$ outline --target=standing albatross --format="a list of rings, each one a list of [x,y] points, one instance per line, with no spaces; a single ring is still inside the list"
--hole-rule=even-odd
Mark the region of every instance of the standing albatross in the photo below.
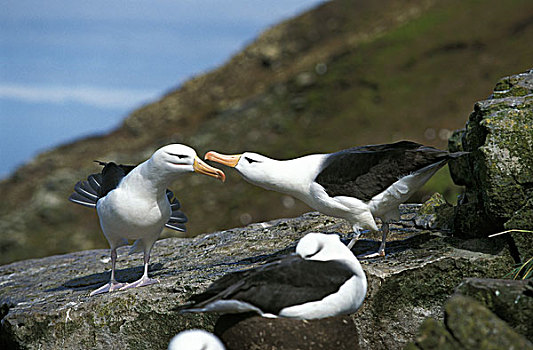
[[[225,275],[211,284],[207,290],[190,298],[189,303],[177,308],[182,312],[211,312],[236,313],[254,311],[265,317],[274,318],[281,317],[303,319],[315,319],[353,313],[359,309],[365,299],[367,287],[366,276],[359,262],[347,246],[342,243],[338,235],[334,234],[310,233],[300,239],[296,247],[296,253],[254,268]]]
[[[186,216],[179,210],[180,204],[167,188],[181,173],[195,172],[217,178],[224,181],[225,177],[223,172],[204,163],[192,148],[179,144],[170,144],[159,149],[146,161],[137,166],[121,165],[99,162],[104,167],[101,173],[89,175],[88,180],[78,182],[74,188],[75,192],[69,197],[69,201],[86,206],[96,208],[102,230],[110,245],[112,266],[110,282],[94,291],[90,295],[153,284],[158,281],[148,277],[148,267],[151,249],[165,226],[178,231],[185,231]],[[139,280],[128,284],[115,281],[116,248],[128,244],[128,238],[135,241],[129,253],[144,251],[144,274]]]
[[[226,155],[211,151],[205,154],[205,159],[217,162],[235,168],[244,179],[255,185],[296,197],[323,214],[348,220],[352,226],[355,236],[348,245],[351,249],[359,237],[361,229],[378,230],[374,217],[382,218],[382,241],[377,253],[366,255],[369,257],[385,255],[385,244],[390,222],[399,219],[399,204],[403,203],[449,160],[461,156],[464,152],[451,153],[409,141],[401,141],[396,143],[355,147],[329,154],[314,154],[288,160],[275,160],[256,153],[248,152],[236,155]]]

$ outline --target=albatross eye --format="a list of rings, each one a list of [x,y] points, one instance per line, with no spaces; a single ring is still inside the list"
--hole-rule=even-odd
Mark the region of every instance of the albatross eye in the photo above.
[[[319,245],[315,251],[310,253],[305,254],[303,257],[304,259],[308,259],[314,256],[319,253],[322,249],[323,248],[322,245]]]
[[[308,259],[312,257],[318,253],[318,251],[312,253],[310,253],[303,256],[304,259]]]
[[[261,161],[255,160],[253,159],[245,156],[244,158],[250,163],[248,164],[251,164],[255,162],[259,163]]]
[[[174,156],[175,156],[181,159],[187,158],[190,156],[186,155],[178,154],[167,152],[169,155]]]

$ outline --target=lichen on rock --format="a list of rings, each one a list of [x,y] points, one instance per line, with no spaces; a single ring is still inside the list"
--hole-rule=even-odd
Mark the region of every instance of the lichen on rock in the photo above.
[[[453,151],[463,150],[471,153],[464,159],[450,164],[450,171],[455,182],[466,186],[466,191],[458,205],[454,222],[454,229],[457,234],[464,236],[485,236],[506,229],[533,229],[533,220],[522,220],[523,217],[529,218],[533,217],[530,201],[533,196],[533,92],[533,70],[528,72],[504,78],[498,83],[492,96],[487,100],[476,103],[467,123],[466,128],[455,132],[450,139],[449,148]]]

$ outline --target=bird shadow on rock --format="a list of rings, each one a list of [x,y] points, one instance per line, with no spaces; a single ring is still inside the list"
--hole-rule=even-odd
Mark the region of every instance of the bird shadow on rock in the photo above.
[[[387,255],[394,254],[413,249],[421,249],[429,242],[437,238],[436,236],[429,233],[418,234],[399,240],[391,240],[386,242],[386,251]],[[351,250],[356,256],[376,252],[382,242],[368,239],[359,239]]]
[[[431,250],[448,247],[464,250],[493,255],[499,254],[508,246],[513,256],[513,251],[514,244],[508,237],[496,238],[485,238],[463,239],[448,235],[438,231],[434,232],[430,232],[426,232],[413,235],[403,239],[391,240],[387,240],[386,247],[387,256],[407,251],[420,249]],[[368,239],[360,239],[351,250],[356,256],[376,252],[380,246],[380,241]]]
[[[295,244],[269,254],[264,254],[248,257],[237,261],[231,262],[224,262],[213,265],[215,266],[219,266],[223,265],[227,266],[236,265],[250,265],[260,263],[268,263],[283,257],[294,253],[295,251],[296,244]]]
[[[84,290],[92,290],[110,281],[110,271],[100,273],[97,273],[85,276],[79,277],[69,280],[57,287],[46,290],[46,292],[52,292],[70,289],[83,291]],[[141,265],[139,266],[115,270],[115,276],[117,281],[130,283],[135,281],[141,277],[145,268]],[[162,270],[164,265],[160,263],[150,264],[149,269],[152,275],[157,275],[157,271]]]
[[[508,247],[513,255],[513,246],[516,250],[516,247],[513,241],[508,239],[508,237],[482,238],[463,239],[451,236],[449,236],[444,238],[444,242],[445,242],[455,248],[465,250],[488,254],[495,255],[499,254],[504,248]]]

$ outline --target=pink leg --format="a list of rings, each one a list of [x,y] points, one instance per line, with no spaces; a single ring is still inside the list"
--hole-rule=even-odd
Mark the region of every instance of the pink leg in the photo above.
[[[159,283],[159,281],[155,279],[152,279],[148,277],[148,268],[150,256],[150,252],[146,252],[144,256],[144,272],[142,277],[138,280],[134,282],[126,284],[119,289],[122,290],[138,287],[145,286],[157,283]]]
[[[387,237],[389,230],[389,224],[387,223],[383,223],[382,228],[382,240],[379,248],[377,252],[375,253],[359,255],[356,257],[361,258],[370,258],[379,257],[379,256],[383,257],[386,255],[385,252],[386,237]]]
[[[354,236],[348,244],[347,247],[351,250],[352,248],[355,244],[361,235],[359,228],[354,225],[353,228],[354,234],[355,234]]]
[[[100,294],[117,290],[124,286],[124,283],[120,283],[115,280],[115,269],[116,261],[117,257],[116,248],[112,249],[111,250],[111,258],[112,264],[111,277],[109,283],[106,284],[90,293],[90,296],[97,295],[95,294]]]

